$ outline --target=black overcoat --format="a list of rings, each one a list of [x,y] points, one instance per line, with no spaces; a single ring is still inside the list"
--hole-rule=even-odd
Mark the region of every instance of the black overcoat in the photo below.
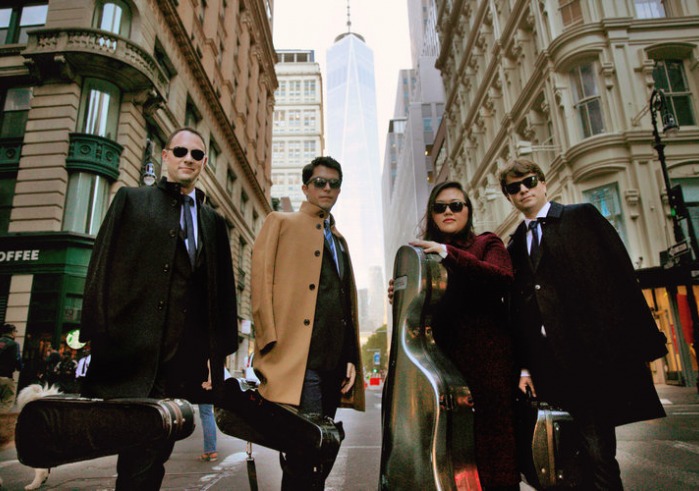
[[[540,356],[541,326],[545,328],[547,342],[566,378],[566,384],[579,403],[616,425],[660,417],[664,415],[646,363],[666,354],[665,338],[659,331],[636,280],[633,267],[625,247],[613,226],[590,204],[564,205],[552,202],[547,217],[540,220],[543,233],[538,263],[533,266],[528,254],[524,222],[515,230],[508,247],[513,262],[515,278],[512,290],[510,311],[520,365],[531,370],[535,387],[538,379],[560,375],[547,373]]]
[[[162,180],[155,187],[121,188],[116,194],[98,234],[89,265],[83,302],[81,341],[92,341],[92,358],[84,392],[93,397],[109,398],[120,397],[146,397],[151,393],[161,358],[162,343],[167,325],[168,309],[182,309],[171,297],[171,282],[178,247],[182,248],[183,240],[180,230],[181,197],[180,185]],[[226,356],[237,350],[238,342],[235,286],[227,227],[224,219],[203,201],[203,193],[197,190],[199,230],[199,249],[206,253],[206,293],[207,325],[200,330],[207,334],[213,366],[222,367]]]

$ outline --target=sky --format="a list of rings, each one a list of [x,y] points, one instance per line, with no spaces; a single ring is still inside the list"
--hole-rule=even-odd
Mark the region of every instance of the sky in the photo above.
[[[389,120],[393,117],[398,79],[398,70],[411,67],[407,11],[407,0],[350,0],[351,31],[361,35],[374,54],[374,64],[376,84],[379,149],[380,166],[382,167],[385,149],[385,140]],[[274,0],[273,36],[275,49],[315,49],[315,61],[319,63],[324,81],[326,76],[325,65],[326,53],[338,35],[347,32],[347,0]]]

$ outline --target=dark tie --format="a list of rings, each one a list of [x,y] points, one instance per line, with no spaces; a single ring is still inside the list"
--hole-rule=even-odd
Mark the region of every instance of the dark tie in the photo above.
[[[535,264],[538,258],[540,246],[539,241],[538,222],[537,220],[533,220],[529,223],[528,227],[532,234],[532,238],[530,250],[530,257],[533,264]]]
[[[184,231],[187,242],[187,249],[191,265],[194,267],[196,255],[196,245],[194,235],[194,228],[192,216],[192,209],[193,199],[189,196],[183,196],[183,203],[184,225]]]
[[[331,232],[329,224],[329,220],[324,221],[324,233],[326,242],[331,250],[334,262],[339,274],[339,268],[337,254],[334,239],[333,241],[333,236]]]

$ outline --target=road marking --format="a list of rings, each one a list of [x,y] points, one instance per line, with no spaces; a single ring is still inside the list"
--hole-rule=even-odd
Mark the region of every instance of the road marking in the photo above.
[[[690,443],[677,441],[673,441],[669,442],[664,442],[674,448],[687,451],[695,454],[699,455],[699,445],[695,445]]]
[[[660,400],[663,405],[672,405],[673,403],[669,399],[661,398]]]

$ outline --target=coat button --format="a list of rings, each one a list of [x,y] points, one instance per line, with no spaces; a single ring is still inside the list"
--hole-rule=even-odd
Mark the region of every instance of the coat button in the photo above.
[[[316,228],[320,230],[321,228],[321,224],[316,224]]]
[[[318,250],[317,249],[314,253],[315,256],[318,257],[321,255],[320,251]]]
[[[177,231],[175,229],[171,229],[169,232],[169,234],[171,238],[175,238],[177,235]]]
[[[541,289],[541,285],[537,284],[534,287],[534,289],[538,291],[539,290]]]
[[[325,217],[324,213],[320,212],[322,213],[319,213],[319,217],[321,218],[325,218]]]
[[[309,319],[305,319],[303,322],[305,326],[311,325],[310,324],[310,320]]]
[[[167,263],[166,262],[163,266],[163,272],[167,273],[168,272],[170,271],[170,265]]]
[[[311,291],[315,290],[315,285],[313,284],[311,284],[310,283],[309,288]]]
[[[174,198],[171,202],[171,206],[173,207],[177,207],[178,205],[178,201],[175,199]]]
[[[161,311],[165,308],[165,301],[162,300],[158,302],[157,308],[160,312]]]

